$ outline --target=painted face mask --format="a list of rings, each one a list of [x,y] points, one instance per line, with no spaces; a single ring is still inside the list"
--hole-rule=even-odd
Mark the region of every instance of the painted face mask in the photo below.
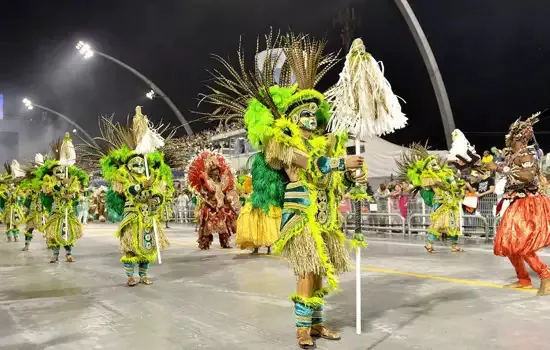
[[[63,166],[58,166],[53,169],[53,174],[56,178],[61,180],[65,179],[66,175],[65,171],[65,167]]]
[[[145,166],[144,159],[141,157],[135,157],[129,160],[127,167],[130,172],[135,174],[142,175],[145,173]]]
[[[314,131],[318,128],[316,114],[318,110],[318,105],[314,102],[309,102],[298,106],[291,111],[290,116],[291,120],[296,121],[299,125],[302,128],[309,131]]]

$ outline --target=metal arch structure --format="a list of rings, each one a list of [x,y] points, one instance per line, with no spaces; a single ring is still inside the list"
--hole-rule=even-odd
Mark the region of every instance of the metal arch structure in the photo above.
[[[433,52],[425,34],[412,8],[407,0],[394,0],[404,18],[414,38],[418,48],[422,56],[425,65],[428,71],[438,104],[444,129],[447,146],[450,150],[452,143],[452,133],[455,128],[455,123],[450,103],[444,83]]]
[[[155,84],[149,79],[132,67],[121,61],[111,56],[101,52],[93,50],[94,53],[103,57],[117,64],[130,71],[144,82],[157,94],[165,101],[177,117],[181,123],[188,135],[193,135],[193,132],[188,123],[185,119],[183,115],[175,105],[165,93]]]
[[[98,147],[98,145],[92,136],[88,133],[77,123],[70,118],[56,111],[41,105],[32,102],[32,106],[36,107],[54,114],[60,117],[72,125],[79,131],[83,133],[91,142],[94,146]]]

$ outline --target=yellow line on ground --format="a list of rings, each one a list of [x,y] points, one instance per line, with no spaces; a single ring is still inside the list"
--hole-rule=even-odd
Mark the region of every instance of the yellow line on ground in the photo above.
[[[448,277],[426,274],[380,268],[366,266],[362,266],[360,270],[365,271],[385,274],[396,275],[441,281],[458,284],[501,289],[506,288],[505,285],[489,282],[474,280]],[[234,250],[219,248],[210,248],[214,250],[223,251],[232,254],[246,254],[250,251],[242,250]],[[172,244],[189,247],[195,247],[196,243],[173,242],[170,243]],[[531,288],[527,288],[523,289],[514,289],[518,291],[534,293],[538,289]],[[259,256],[274,258],[283,258],[276,255],[268,255],[260,254]],[[355,265],[349,265],[354,269],[355,269]]]

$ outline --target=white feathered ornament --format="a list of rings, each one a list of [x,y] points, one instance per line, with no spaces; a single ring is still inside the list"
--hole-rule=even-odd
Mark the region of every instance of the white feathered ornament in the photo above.
[[[384,76],[383,65],[376,61],[374,57],[367,52],[361,39],[354,39],[350,51],[346,57],[345,65],[340,75],[338,83],[326,93],[327,99],[332,106],[333,116],[330,121],[329,128],[333,133],[347,132],[362,140],[374,136],[380,136],[405,127],[407,123],[407,119],[401,110],[399,99],[393,92],[390,84]]]
[[[26,173],[22,168],[20,164],[16,159],[12,160],[10,170],[11,170],[11,174],[13,178],[18,178],[23,177],[27,174]]]
[[[39,153],[38,152],[35,156],[34,161],[37,166],[40,166],[44,164],[45,160],[43,155]]]
[[[446,160],[450,162],[456,162],[460,161],[468,164],[471,166],[478,162],[481,158],[477,153],[474,146],[472,146],[463,133],[459,129],[455,129],[452,133],[452,145]]]
[[[66,132],[59,150],[59,164],[68,167],[74,165],[76,162],[76,152],[69,133]]]
[[[144,155],[149,154],[154,152],[158,149],[164,146],[164,139],[157,131],[153,129],[153,125],[148,121],[147,116],[142,114],[140,106],[136,106],[136,113],[133,119],[133,127],[132,127],[136,143],[136,147],[135,151],[137,154]]]

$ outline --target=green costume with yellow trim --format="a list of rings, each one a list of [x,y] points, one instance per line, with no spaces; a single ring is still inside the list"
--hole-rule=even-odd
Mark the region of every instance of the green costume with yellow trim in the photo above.
[[[160,138],[151,127],[146,116],[141,113],[141,108],[136,106],[136,113],[133,119],[133,124],[124,126],[105,118],[101,119],[100,127],[105,137],[95,139],[100,145],[99,147],[89,144],[85,153],[89,158],[100,162],[104,179],[109,182],[112,193],[108,194],[108,207],[114,210],[123,209],[118,215],[122,215],[122,219],[116,232],[116,237],[120,239],[120,249],[122,256],[120,260],[124,266],[129,286],[134,286],[138,283],[134,279],[135,267],[139,268],[140,283],[148,285],[153,283],[147,276],[150,263],[157,260],[158,250],[166,249],[169,245],[161,223],[164,217],[164,208],[169,190],[173,187],[171,169],[164,162],[164,155],[157,151],[140,154],[136,151],[144,137]],[[122,199],[125,203],[122,209],[118,204]],[[158,239],[158,247],[155,238],[155,233]]]
[[[24,221],[25,216],[23,211],[24,197],[24,192],[19,185],[12,182],[7,187],[4,193],[5,203],[5,208],[3,220],[6,226],[6,233],[8,242],[18,241],[20,231],[19,227]]]
[[[464,182],[459,177],[454,170],[450,168],[445,160],[437,156],[428,154],[427,149],[417,144],[413,144],[410,151],[405,153],[397,163],[400,170],[400,178],[411,183],[414,187],[416,192],[419,192],[427,206],[431,207],[433,211],[430,215],[430,225],[428,229],[428,241],[426,248],[428,252],[434,253],[433,241],[444,233],[449,237],[452,243],[452,250],[456,252],[464,251],[458,247],[458,238],[461,234],[460,206],[464,195]]]
[[[76,262],[72,254],[72,250],[77,240],[82,237],[82,226],[75,214],[74,207],[74,201],[88,184],[88,174],[76,166],[62,165],[67,161],[76,160],[76,156],[70,135],[66,133],[64,138],[56,141],[50,146],[54,155],[53,159],[47,159],[39,168],[32,172],[32,187],[40,186],[42,194],[41,196],[42,204],[48,208],[51,204],[51,213],[45,223],[43,230],[47,245],[53,252],[51,263],[58,262],[61,246],[66,250],[66,262]]]
[[[43,181],[37,178],[32,170],[27,170],[27,174],[24,180],[21,181],[20,186],[26,195],[24,204],[27,209],[27,213],[25,219],[25,246],[23,251],[28,251],[32,240],[34,229],[44,233],[44,227],[52,205],[53,198],[46,198],[42,191]],[[36,166],[40,166],[44,163],[36,164]],[[43,205],[45,201],[47,205]]]
[[[295,308],[298,345],[303,348],[313,347],[312,335],[334,340],[340,339],[337,334],[328,330],[323,323],[323,297],[328,293],[339,289],[337,275],[349,270],[349,254],[345,246],[345,236],[341,230],[341,219],[338,211],[339,203],[345,192],[352,184],[352,173],[345,168],[347,135],[336,135],[326,134],[325,129],[330,117],[330,106],[325,100],[323,94],[313,89],[322,76],[336,63],[334,55],[322,55],[326,41],[317,41],[307,36],[289,34],[285,36],[274,36],[270,33],[266,38],[267,52],[263,66],[258,67],[253,73],[244,66],[244,54],[239,50],[240,73],[236,71],[227,61],[217,57],[229,73],[227,77],[218,72],[214,76],[217,86],[210,89],[214,92],[204,97],[205,101],[218,106],[216,113],[227,118],[244,117],[248,138],[252,146],[261,151],[253,158],[251,169],[253,191],[239,217],[239,224],[259,226],[258,231],[272,220],[281,220],[279,237],[274,246],[275,251],[287,259],[298,278],[297,293],[291,295]],[[327,286],[323,287],[322,278],[327,277]],[[275,71],[280,69],[279,79],[275,77]],[[249,215],[249,220],[242,218],[243,214]]]

